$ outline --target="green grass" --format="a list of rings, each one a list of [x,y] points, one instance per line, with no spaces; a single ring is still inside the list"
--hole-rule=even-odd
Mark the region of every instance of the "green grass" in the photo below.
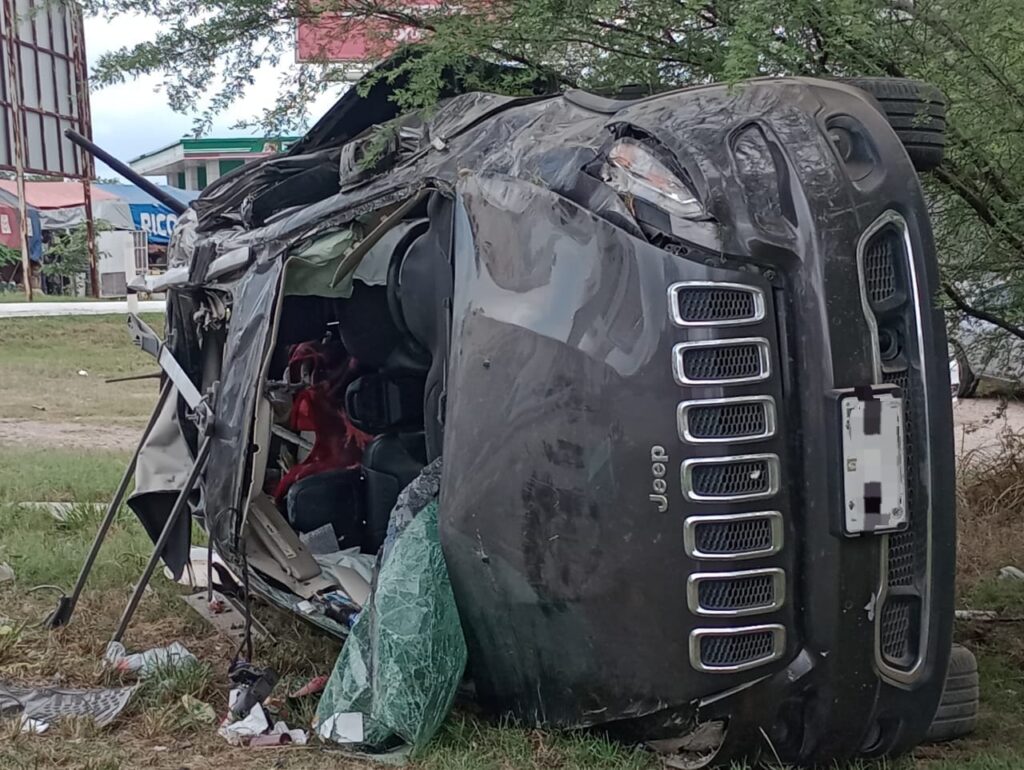
[[[0,505],[0,520],[4,532],[0,540],[0,561],[6,561],[13,567],[19,584],[29,587],[44,584],[53,584],[69,587],[73,584],[80,566],[97,530],[103,510],[91,510],[91,514],[74,517],[68,522],[59,522],[43,512],[23,509],[10,505]],[[96,588],[116,588],[131,584],[140,573],[151,550],[151,543],[139,523],[125,511],[115,520],[90,579],[90,585]]]
[[[131,344],[126,330],[124,316],[100,316],[8,318],[0,320],[0,417],[52,421],[79,420],[98,423],[141,421],[147,417],[156,399],[158,387],[153,380],[106,384],[104,379],[138,375],[159,371],[156,361]],[[162,334],[163,315],[143,316],[152,327]],[[78,375],[79,370],[87,372],[87,376]]]
[[[62,295],[46,295],[36,291],[33,294],[33,301],[38,302],[83,302],[104,301],[91,297],[77,297]],[[7,303],[26,303],[28,301],[23,291],[16,292],[4,292],[0,293],[0,304]]]
[[[56,449],[27,449],[19,447],[0,447],[0,502],[44,501],[105,502],[110,498],[130,458],[128,452],[110,451],[91,451]]]

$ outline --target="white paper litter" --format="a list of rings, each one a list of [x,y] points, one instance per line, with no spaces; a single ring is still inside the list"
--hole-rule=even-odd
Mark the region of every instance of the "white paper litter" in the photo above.
[[[45,722],[27,717],[26,715],[22,714],[20,722],[20,732],[30,734],[44,734],[49,728],[49,724]]]
[[[137,672],[145,676],[162,667],[179,667],[188,663],[196,662],[196,657],[178,642],[174,642],[166,647],[155,648],[139,653],[127,654],[125,648],[121,643],[112,641],[108,643],[104,659],[106,663],[118,671],[129,672]]]
[[[230,744],[236,746],[245,746],[253,737],[266,733],[270,725],[262,706],[256,703],[245,718],[229,723],[230,715],[226,718],[217,732],[222,737]],[[240,689],[231,689],[229,696],[229,709],[234,707],[235,703],[240,696]]]
[[[12,567],[6,562],[0,562],[0,583],[15,581],[15,573]]]
[[[294,745],[306,745],[308,741],[308,737],[306,731],[299,729],[289,729],[286,723],[282,721],[277,721],[269,733],[275,735],[287,734]]]
[[[317,727],[317,733],[322,739],[341,743],[362,743],[364,739],[363,715],[358,712],[345,712],[332,715]]]

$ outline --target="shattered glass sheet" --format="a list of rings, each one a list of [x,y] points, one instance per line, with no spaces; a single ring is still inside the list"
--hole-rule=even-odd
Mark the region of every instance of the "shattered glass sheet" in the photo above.
[[[120,688],[77,690],[50,688],[26,688],[0,683],[0,714],[23,713],[25,717],[47,723],[51,723],[68,716],[92,716],[99,727],[111,723],[125,707],[139,685]]]
[[[318,705],[316,724],[324,724],[334,715],[355,711],[364,714],[364,745],[380,748],[392,746],[396,737],[409,744],[414,752],[427,744],[447,716],[466,665],[467,651],[438,535],[438,506],[434,500],[402,532],[381,568],[376,589],[368,608],[361,613],[342,651]]]

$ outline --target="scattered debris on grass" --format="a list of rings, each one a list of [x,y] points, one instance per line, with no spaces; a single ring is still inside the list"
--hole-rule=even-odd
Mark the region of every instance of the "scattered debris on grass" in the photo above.
[[[999,578],[1005,580],[1015,580],[1024,581],[1024,571],[1012,565],[1008,565],[1000,569],[999,574]]]
[[[121,672],[133,672],[145,677],[162,668],[171,667],[179,667],[189,663],[197,662],[195,656],[179,642],[172,642],[169,646],[153,648],[140,653],[127,654],[124,645],[119,642],[112,641],[108,643],[104,657],[105,662],[114,669]]]
[[[10,582],[15,580],[15,573],[12,567],[7,562],[0,562],[0,583]]]
[[[0,682],[0,713],[16,713],[28,718],[49,724],[66,717],[91,717],[100,728],[110,723],[122,712],[137,690],[139,685],[126,687],[94,689],[67,689],[48,687],[28,688]]]

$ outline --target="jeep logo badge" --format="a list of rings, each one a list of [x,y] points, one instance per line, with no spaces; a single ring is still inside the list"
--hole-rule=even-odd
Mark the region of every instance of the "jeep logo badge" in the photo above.
[[[649,500],[656,504],[659,513],[664,513],[668,509],[667,484],[665,480],[669,458],[664,447],[656,445],[651,448],[651,458],[652,484],[653,494],[649,494]]]

